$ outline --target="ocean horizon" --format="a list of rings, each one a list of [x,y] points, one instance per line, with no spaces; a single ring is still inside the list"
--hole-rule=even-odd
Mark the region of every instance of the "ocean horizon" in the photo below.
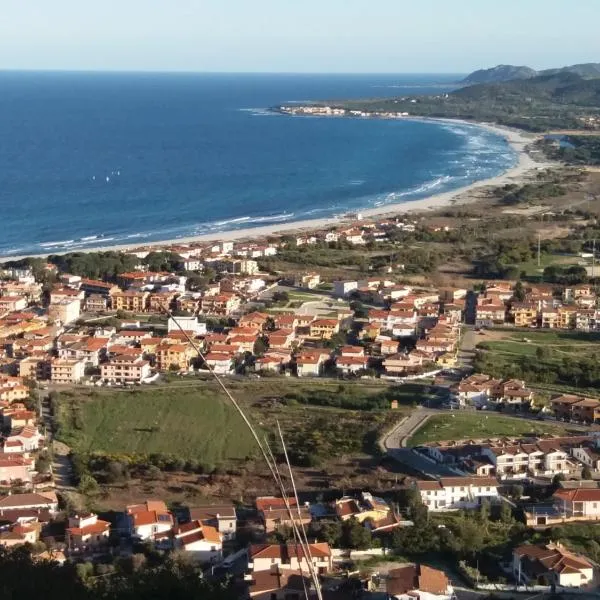
[[[455,189],[500,174],[516,164],[517,156],[503,137],[476,125],[418,120],[376,120],[277,115],[268,108],[285,103],[438,93],[453,90],[457,75],[197,74],[196,73],[0,72],[0,206],[3,214],[0,241],[0,256],[61,252],[123,244],[141,244],[249,227],[314,219],[414,200]]]

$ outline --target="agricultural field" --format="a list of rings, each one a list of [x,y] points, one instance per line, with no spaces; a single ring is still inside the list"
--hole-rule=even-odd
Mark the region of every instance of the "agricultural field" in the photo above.
[[[408,441],[408,445],[412,447],[431,442],[467,439],[476,439],[506,436],[523,436],[531,434],[540,435],[560,435],[565,433],[565,428],[559,425],[518,418],[509,417],[477,411],[468,413],[455,412],[445,415],[435,415],[429,418],[425,423]]]

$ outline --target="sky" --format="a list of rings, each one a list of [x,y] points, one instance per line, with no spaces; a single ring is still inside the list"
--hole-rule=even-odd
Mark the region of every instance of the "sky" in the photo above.
[[[183,0],[0,0],[0,69],[121,70],[239,72],[462,73],[499,64],[525,64],[539,69],[583,62],[600,62],[600,0]]]

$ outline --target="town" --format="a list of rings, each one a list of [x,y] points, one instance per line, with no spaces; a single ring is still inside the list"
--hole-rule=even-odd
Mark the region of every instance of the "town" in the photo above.
[[[536,591],[594,589],[596,552],[571,542],[585,522],[591,544],[600,514],[600,400],[594,392],[595,376],[581,361],[594,350],[600,323],[596,283],[577,272],[580,282],[485,278],[457,285],[410,279],[412,265],[389,255],[376,270],[365,268],[344,279],[337,270],[310,264],[278,272],[273,261],[318,251],[325,256],[339,248],[373,253],[402,243],[402,236],[451,236],[452,221],[426,217],[370,219],[351,214],[347,225],[244,242],[182,243],[104,253],[65,255],[6,262],[1,273],[0,296],[2,454],[1,458],[0,547],[28,546],[34,559],[76,565],[83,579],[139,567],[153,554],[184,557],[211,578],[231,577],[240,598],[288,598],[311,586],[306,559],[293,534],[293,522],[281,496],[254,493],[251,485],[240,498],[215,489],[206,502],[147,493],[165,476],[174,490],[177,473],[202,473],[200,488],[218,480],[219,467],[159,452],[145,454],[121,447],[116,429],[134,427],[130,436],[147,440],[172,435],[157,421],[143,422],[135,409],[165,393],[173,408],[185,396],[214,407],[228,402],[209,386],[216,375],[246,394],[255,385],[261,407],[271,404],[281,381],[286,403],[297,397],[325,419],[327,405],[386,415],[376,426],[383,459],[372,471],[388,470],[387,484],[366,479],[360,487],[331,484],[327,494],[300,487],[301,506],[290,500],[311,540],[311,559],[321,578],[324,598],[352,590],[401,598],[420,593],[442,598],[460,597],[461,589]],[[85,441],[94,405],[101,400],[125,407],[136,400],[111,426],[102,412],[104,445]],[[297,436],[288,428],[294,465],[306,468],[337,447],[318,452],[313,430]],[[450,551],[456,556],[446,565],[458,578],[421,561],[425,553]],[[482,526],[488,533],[474,541],[471,531]],[[349,397],[343,382],[358,390]],[[389,562],[396,554],[411,560]],[[139,489],[127,482],[142,478]]]

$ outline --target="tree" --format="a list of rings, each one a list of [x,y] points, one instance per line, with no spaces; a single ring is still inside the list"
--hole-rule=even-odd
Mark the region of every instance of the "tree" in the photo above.
[[[525,292],[523,284],[521,281],[517,281],[514,291],[513,296],[515,300],[519,302],[523,302],[525,299]]]
[[[268,344],[267,340],[263,337],[258,337],[254,343],[253,352],[254,356],[262,356],[268,349]]]
[[[371,532],[354,517],[347,520],[342,523],[341,540],[340,540],[343,548],[357,549],[368,549],[371,545]]]
[[[585,465],[582,470],[581,473],[581,478],[585,480],[591,480],[592,478],[592,474],[591,470],[589,466]]]
[[[512,510],[510,504],[507,502],[502,502],[500,510],[500,521],[503,523],[508,524],[512,523],[513,519]]]

